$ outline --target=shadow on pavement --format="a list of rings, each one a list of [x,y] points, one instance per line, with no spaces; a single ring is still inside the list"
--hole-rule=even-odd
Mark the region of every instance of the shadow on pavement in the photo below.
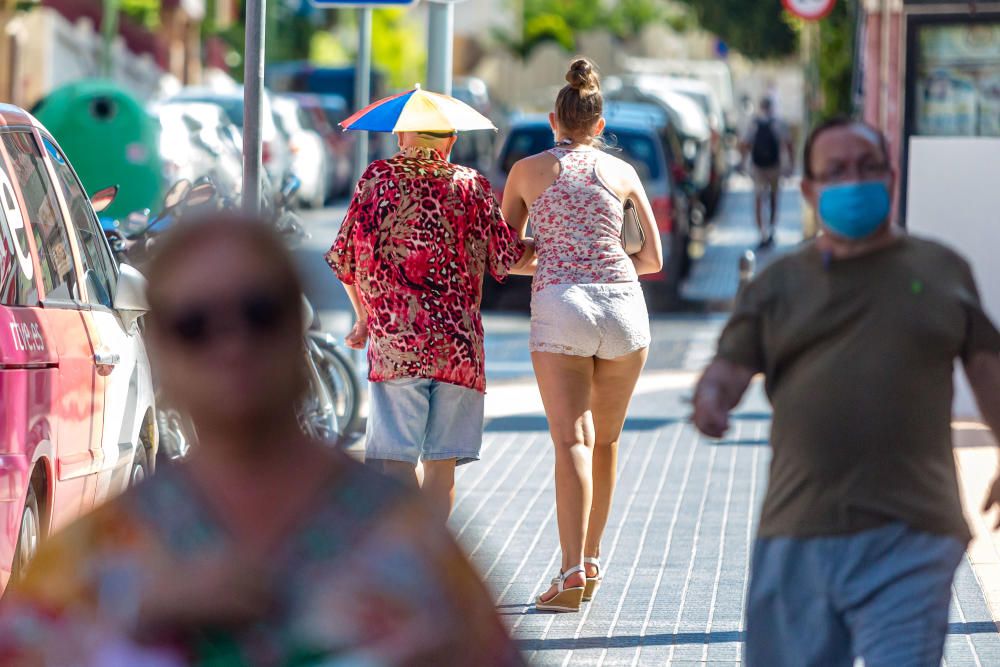
[[[529,432],[548,432],[548,423],[544,415],[518,415],[514,416],[500,417],[488,420],[484,430],[488,433]],[[625,431],[653,431],[669,425],[686,422],[686,419],[670,418],[657,419],[649,418],[628,418],[624,426]]]
[[[694,632],[668,633],[646,635],[584,637],[578,639],[568,638],[539,640],[535,639],[514,640],[521,650],[580,650],[591,648],[624,648],[661,645],[690,645],[717,644],[743,642],[745,633],[735,630],[704,633]]]

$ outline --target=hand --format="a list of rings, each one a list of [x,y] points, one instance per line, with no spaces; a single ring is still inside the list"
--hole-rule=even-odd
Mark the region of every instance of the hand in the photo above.
[[[722,407],[717,399],[703,392],[698,392],[695,397],[693,421],[698,431],[711,438],[722,438],[729,429],[729,412]]]
[[[990,489],[984,502],[982,509],[982,513],[988,513],[995,507],[1000,509],[1000,475],[998,475],[991,485]],[[994,530],[1000,529],[1000,515],[998,515],[994,525]]]
[[[345,343],[349,348],[357,350],[363,350],[366,346],[369,335],[367,322],[359,320],[355,323],[350,333],[345,338]]]

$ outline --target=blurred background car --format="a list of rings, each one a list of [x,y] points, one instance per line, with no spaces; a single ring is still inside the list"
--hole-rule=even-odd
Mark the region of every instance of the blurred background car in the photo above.
[[[297,99],[289,96],[280,95],[273,97],[273,107],[279,129],[287,138],[292,160],[292,172],[299,179],[301,184],[296,197],[299,202],[311,208],[322,208],[327,201],[329,185],[328,167],[329,159],[327,144],[315,129],[311,115],[306,112]]]
[[[288,96],[295,98],[306,112],[311,116],[314,130],[320,134],[327,146],[328,156],[329,193],[331,198],[338,198],[349,194],[353,186],[353,167],[355,135],[340,129],[338,124],[349,115],[346,101],[338,95],[319,95],[307,93],[292,93]]]
[[[726,119],[721,103],[713,89],[705,82],[691,78],[669,77],[663,79],[664,85],[689,98],[699,106],[708,121],[711,137],[711,180],[704,202],[709,214],[713,215],[720,206],[726,190],[726,185],[730,170],[729,163],[727,137],[732,136],[728,131]]]
[[[664,311],[679,306],[680,287],[688,267],[689,220],[678,189],[673,180],[660,137],[648,122],[648,116],[620,113],[606,116],[607,122],[605,133],[608,143],[607,151],[631,164],[639,174],[654,213],[664,249],[665,260],[663,272],[642,277],[645,295],[651,308]],[[494,171],[492,182],[495,191],[501,194],[511,168],[519,160],[542,152],[553,147],[552,131],[546,116],[533,115],[514,118]],[[484,288],[483,307],[488,308],[526,310],[530,303],[530,278],[511,276],[502,286],[489,278]]]
[[[279,130],[274,118],[272,98],[269,92],[265,91],[263,98],[264,112],[262,116],[262,155],[264,168],[272,182],[281,183],[287,175],[291,175],[291,155],[286,139]],[[212,104],[222,109],[230,121],[243,133],[244,109],[243,90],[241,86],[228,91],[218,91],[206,88],[184,88],[176,95],[164,101],[164,104],[199,102]]]
[[[696,190],[701,201],[706,204],[709,219],[715,214],[715,209],[708,210],[708,204],[712,203],[713,173],[712,134],[708,118],[695,101],[673,89],[663,76],[644,75],[609,81],[607,96],[608,100],[655,104],[667,113],[680,134],[683,158],[692,184]]]
[[[473,168],[486,174],[491,168],[496,154],[498,140],[496,132],[479,131],[462,133],[451,154],[451,162]],[[504,114],[498,113],[491,101],[487,84],[477,77],[458,77],[453,84],[452,95],[475,109],[494,122],[502,132]]]
[[[279,93],[306,93],[319,96],[325,109],[337,99],[344,101],[343,110],[336,110],[337,116],[329,119],[332,127],[337,128],[338,123],[365,105],[355,99],[355,70],[353,66],[335,67],[313,65],[306,61],[289,61],[268,64],[265,73],[265,82],[269,89]],[[394,152],[396,148],[391,138],[379,133],[371,133],[369,137],[369,161],[379,157],[386,157]],[[372,101],[382,98],[389,94],[384,73],[373,67],[370,80],[370,97]],[[353,149],[346,154],[350,157],[353,173]]]
[[[167,188],[182,178],[194,182],[201,178],[209,177],[221,193],[229,197],[238,197],[242,189],[242,148],[238,142],[241,135],[220,107],[210,104],[194,102],[156,105],[153,110],[161,125],[160,150],[163,159],[164,183]]]

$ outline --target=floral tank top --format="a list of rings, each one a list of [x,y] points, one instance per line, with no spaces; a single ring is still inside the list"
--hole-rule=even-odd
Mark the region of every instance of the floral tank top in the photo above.
[[[528,214],[536,246],[537,266],[532,285],[534,292],[555,284],[584,284],[629,282],[638,280],[634,265],[624,250],[621,240],[623,205],[618,196],[607,187],[597,174],[596,167],[601,151],[557,147],[547,151],[560,161],[560,172],[555,182],[532,203]]]

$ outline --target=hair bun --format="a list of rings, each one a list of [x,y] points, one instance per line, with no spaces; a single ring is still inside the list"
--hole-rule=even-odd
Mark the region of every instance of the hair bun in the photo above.
[[[599,91],[600,87],[599,77],[593,64],[585,58],[579,58],[572,63],[565,77],[570,86],[581,93],[591,93]]]

